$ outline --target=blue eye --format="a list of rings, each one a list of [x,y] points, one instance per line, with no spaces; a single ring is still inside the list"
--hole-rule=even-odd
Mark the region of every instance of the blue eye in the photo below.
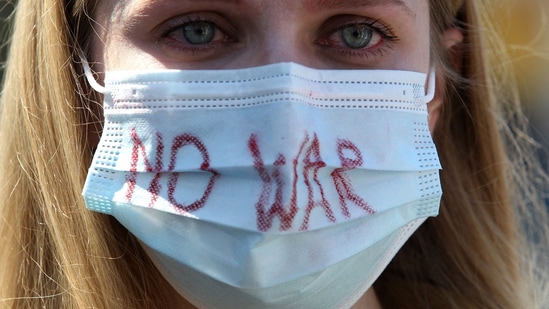
[[[202,16],[193,15],[176,18],[168,23],[162,33],[160,40],[163,44],[175,47],[179,47],[184,49],[188,47],[195,50],[198,48],[203,49],[217,46],[231,42],[234,35],[228,35],[225,33],[235,33],[230,28],[225,21],[220,18],[206,14]],[[220,24],[225,26],[220,26]]]
[[[340,33],[341,39],[344,44],[350,48],[355,49],[360,49],[364,48],[368,46],[372,40],[373,36],[373,30],[369,26],[362,24],[357,24],[353,25],[349,25],[342,28]]]
[[[356,52],[360,51],[366,53],[377,53],[381,48],[385,48],[389,44],[398,40],[393,34],[390,28],[378,20],[374,20],[363,17],[357,17],[344,15],[328,22],[324,29],[320,33],[320,39],[315,42],[320,45],[327,48],[351,51]]]
[[[186,24],[182,27],[183,36],[188,43],[194,45],[198,45],[210,43],[212,42],[216,34],[216,27],[213,23],[204,21],[198,21],[194,22],[190,22]]]

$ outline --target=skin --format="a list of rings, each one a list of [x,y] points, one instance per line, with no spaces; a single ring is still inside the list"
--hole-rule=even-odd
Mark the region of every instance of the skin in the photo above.
[[[399,0],[404,4],[392,4],[397,1],[355,0],[339,1],[303,0],[268,1],[264,0],[238,0],[226,1],[204,0],[199,1],[149,0],[122,0],[118,1],[101,1],[96,14],[98,38],[94,44],[93,59],[105,67],[95,67],[98,72],[105,70],[155,69],[163,68],[180,69],[224,69],[250,67],[274,63],[291,61],[319,69],[350,69],[354,68],[375,69],[400,69],[427,73],[429,69],[429,17],[427,0]],[[168,31],[188,21],[213,21],[219,25],[219,35],[212,43],[201,46],[192,46],[184,41],[183,35],[174,30],[169,36],[165,36]],[[339,37],[338,29],[347,24],[356,24],[373,23],[372,28],[374,35],[371,46],[359,50],[346,47]],[[337,6],[321,5],[333,1]],[[391,35],[394,39],[384,38]]]
[[[121,0],[117,1],[100,1],[95,16],[97,37],[93,39],[91,55],[94,69],[102,79],[101,72],[118,70],[179,69],[231,69],[257,66],[281,62],[293,62],[319,69],[388,69],[414,71],[428,73],[430,68],[429,8],[427,0],[334,0],[223,0]],[[342,36],[343,29],[354,29],[358,24],[372,31],[372,37],[368,44],[361,48],[351,48]],[[191,44],[182,27],[201,23],[214,32],[212,39],[203,44]],[[429,123],[432,130],[438,118],[438,111],[442,103],[441,97],[443,80],[437,73],[437,95],[429,105]],[[381,308],[374,291],[370,289],[352,308]],[[450,29],[444,35],[443,39],[448,49],[462,41],[461,33],[455,29]],[[183,305],[184,299],[173,300]]]

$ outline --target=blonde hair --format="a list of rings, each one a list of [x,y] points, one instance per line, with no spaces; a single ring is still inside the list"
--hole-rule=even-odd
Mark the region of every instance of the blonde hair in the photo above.
[[[447,76],[446,91],[442,110],[434,135],[443,168],[441,172],[443,195],[440,214],[436,219],[428,220],[415,234],[397,256],[376,284],[376,290],[388,308],[548,308],[547,212],[542,199],[547,188],[547,179],[538,164],[533,148],[534,143],[527,137],[525,121],[520,111],[520,106],[507,63],[505,50],[491,26],[489,13],[490,1],[452,1],[457,7],[431,0],[431,5],[441,7],[432,10],[432,17],[442,28],[433,27],[434,35],[451,26],[461,28],[466,35],[464,42],[446,53],[434,52]],[[534,248],[533,238],[537,240],[538,247]],[[402,303],[411,299],[416,303]]]
[[[87,50],[92,27],[88,13],[93,11],[94,1],[74,0],[19,0],[2,98],[0,172],[2,176],[0,210],[0,306],[10,308],[173,308],[169,301],[177,295],[153,266],[133,236],[110,217],[86,211],[81,192],[95,143],[93,131],[100,127],[100,109],[82,77],[77,49]],[[490,62],[485,53],[480,0],[446,1],[432,0],[433,44],[437,61],[444,67],[448,78],[446,100],[435,136],[441,155],[444,198],[440,216],[429,221],[413,236],[375,286],[383,303],[391,305],[402,291],[410,291],[411,299],[418,305],[398,304],[402,306],[425,308],[433,307],[458,308],[465,303],[481,308],[533,308],[533,290],[524,274],[522,248],[525,243],[517,233],[526,206],[533,207],[534,195],[528,186],[516,189],[511,185],[530,176],[506,156],[503,141],[512,132],[511,148],[520,160],[535,164],[524,152],[521,131],[509,132],[500,116],[496,85],[501,85],[489,68]],[[452,52],[463,54],[462,72],[453,72],[450,56],[441,52],[445,48],[438,46],[441,32],[451,26],[463,26],[467,41]],[[527,165],[532,171],[537,171],[535,165]],[[535,218],[543,218],[540,210]]]

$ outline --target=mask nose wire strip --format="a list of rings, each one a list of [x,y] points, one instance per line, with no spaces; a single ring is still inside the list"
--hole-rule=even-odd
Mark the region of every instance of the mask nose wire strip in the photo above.
[[[94,77],[88,62],[86,58],[80,52],[80,56],[84,71],[86,77],[91,87],[98,92],[104,94],[107,92],[105,87],[100,85]],[[435,68],[432,68],[428,77],[428,87],[426,95],[424,99],[426,104],[434,99],[436,91],[436,77]]]
[[[80,52],[80,56],[84,71],[86,77],[91,87],[98,92],[105,94],[106,92],[106,88],[98,83],[93,74],[89,65],[89,63],[82,53],[83,52]]]

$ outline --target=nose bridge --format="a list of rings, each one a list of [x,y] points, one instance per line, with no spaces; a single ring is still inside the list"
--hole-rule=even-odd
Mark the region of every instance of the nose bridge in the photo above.
[[[286,27],[265,33],[263,48],[263,52],[265,64],[281,62],[294,62],[306,65],[305,61],[307,59],[303,42],[299,38],[300,34],[298,32],[297,27],[288,25]]]
[[[257,36],[254,40],[255,50],[253,59],[256,65],[264,65],[283,62],[293,62],[301,64],[311,66],[313,62],[311,46],[307,44],[308,39],[305,33],[308,33],[303,28],[297,17],[280,10],[272,10],[265,13],[262,19],[262,23],[257,32]]]

